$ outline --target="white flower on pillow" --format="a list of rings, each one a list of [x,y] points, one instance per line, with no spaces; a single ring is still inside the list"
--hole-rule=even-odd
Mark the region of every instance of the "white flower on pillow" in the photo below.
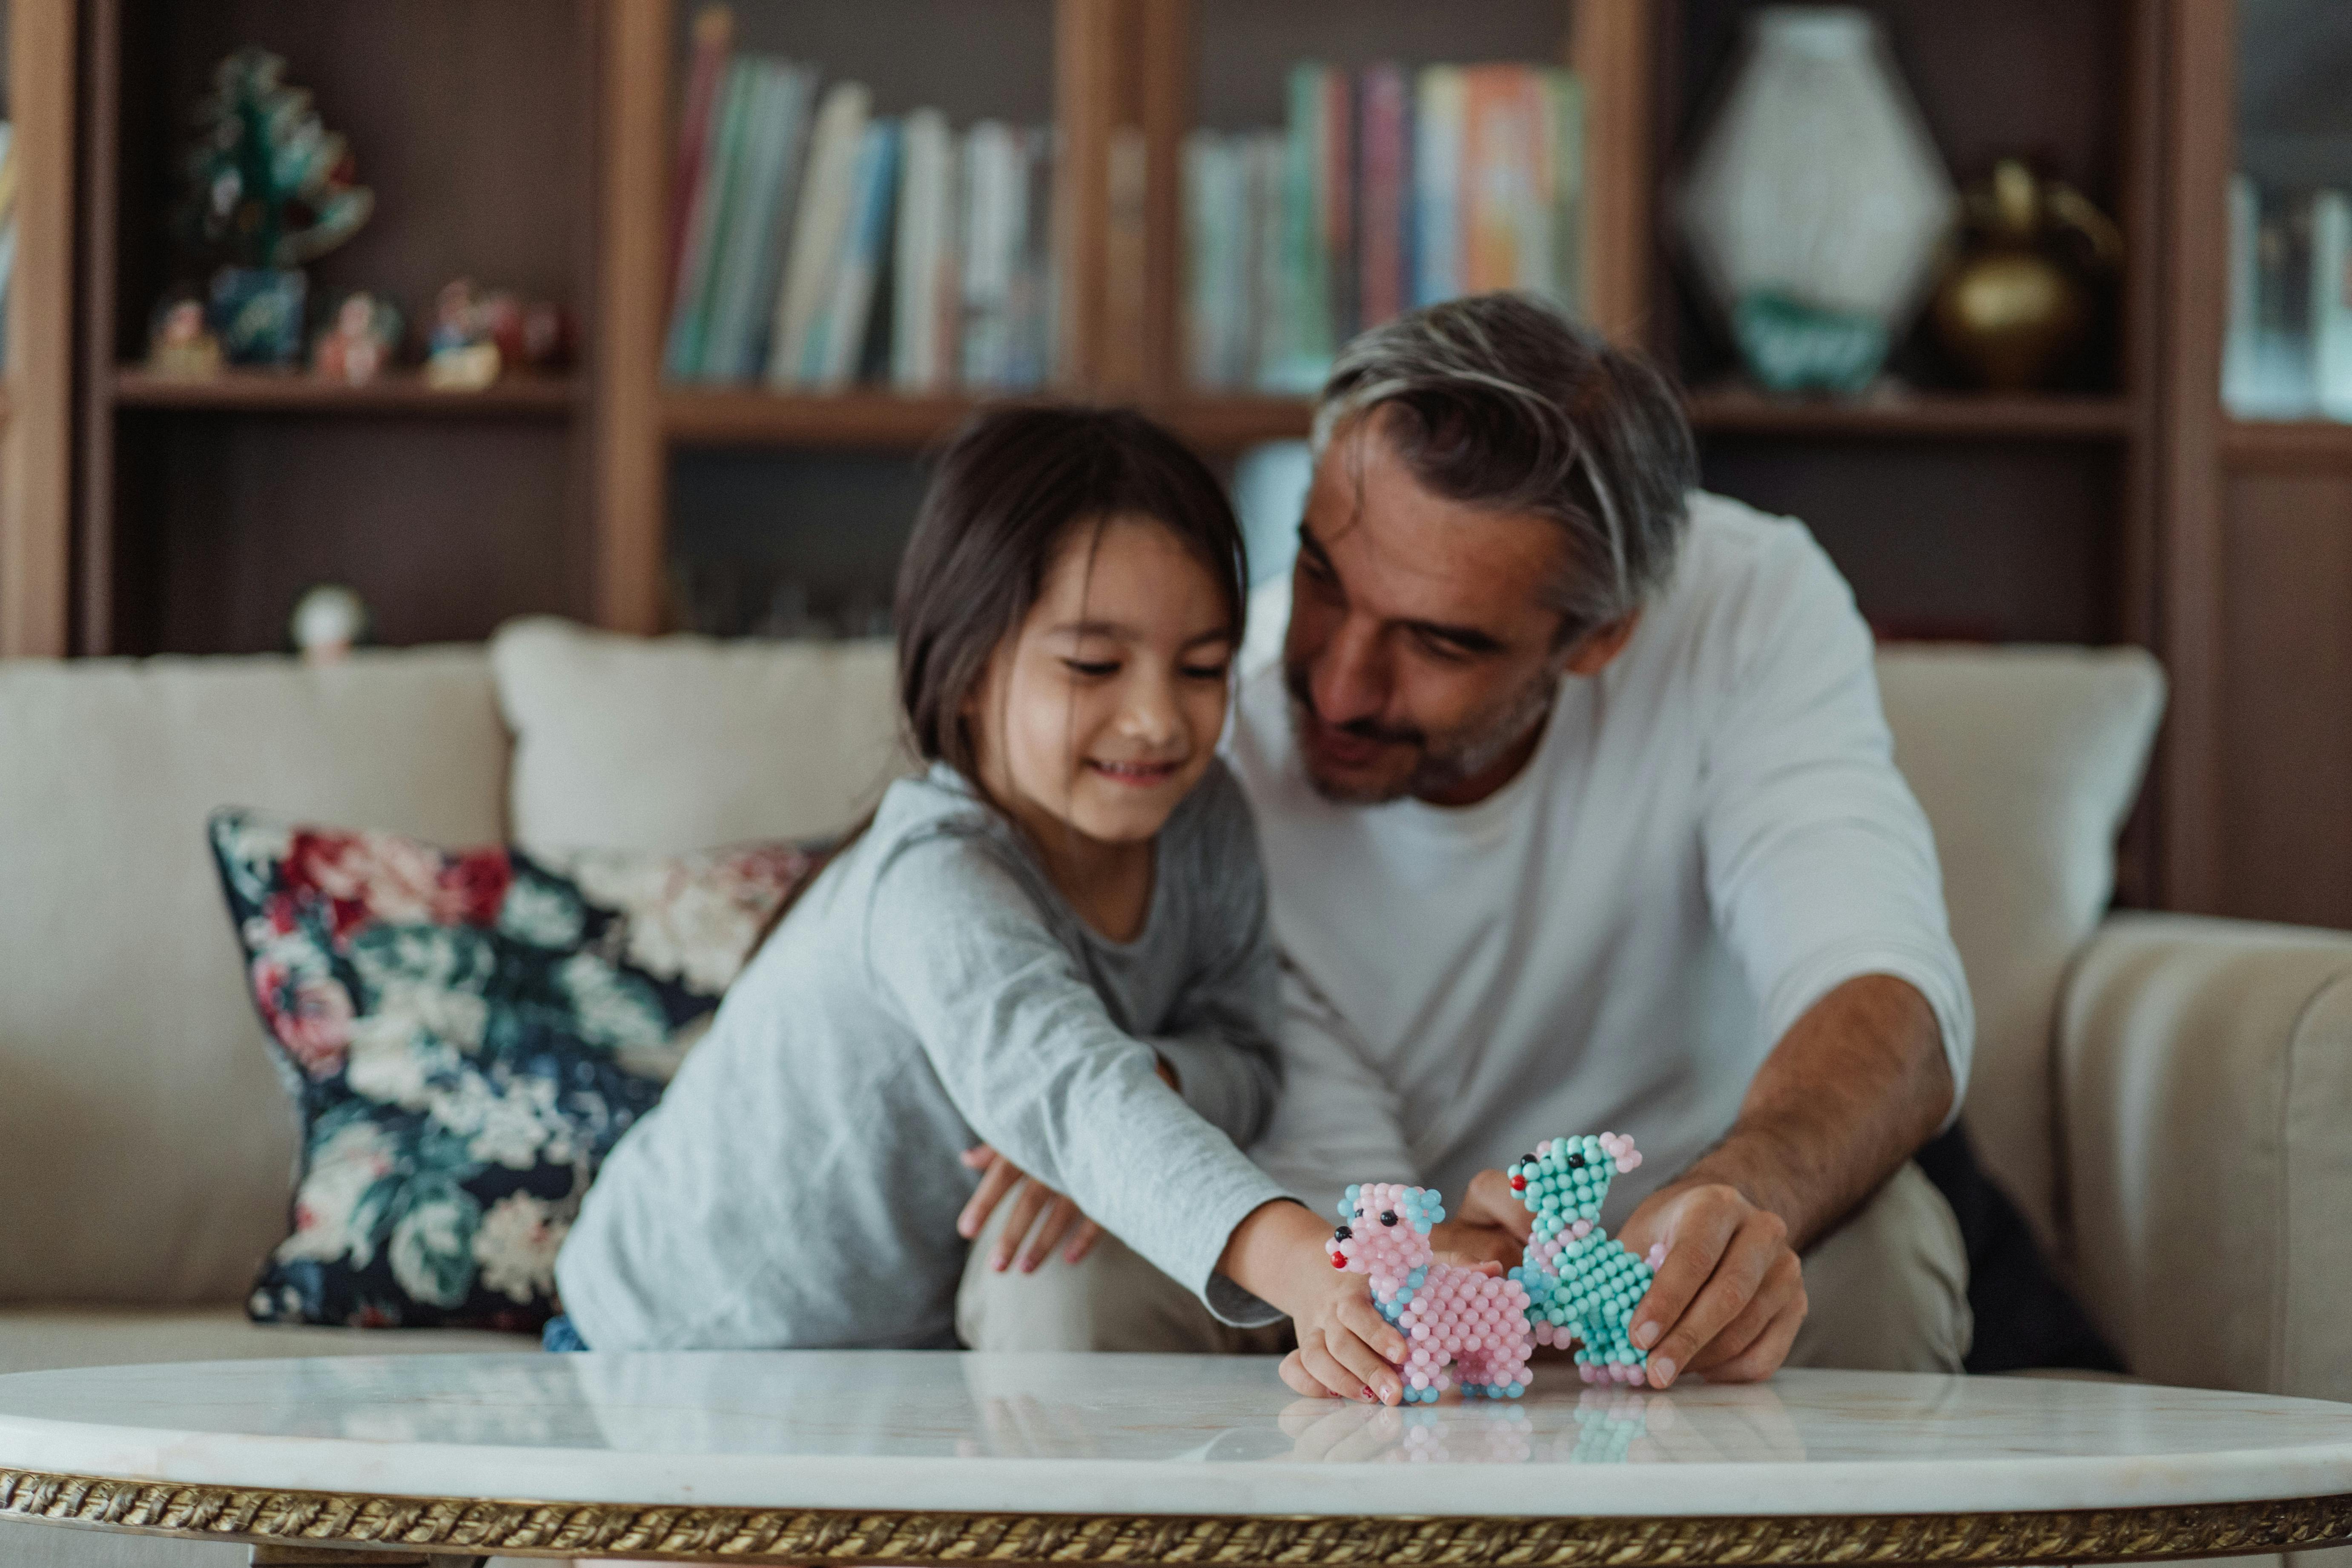
[[[577,1153],[572,1123],[557,1104],[557,1085],[551,1080],[532,1077],[507,1078],[495,1086],[478,1075],[465,1074],[431,1094],[430,1115],[444,1127],[467,1140],[467,1154],[477,1162],[528,1171],[542,1163],[572,1163]]]
[[[352,1091],[374,1102],[418,1111],[429,1108],[436,1087],[463,1068],[463,1059],[446,1037],[425,1027],[415,1014],[386,1013],[361,1020],[353,1026],[345,1079]]]
[[[462,1306],[469,1292],[474,1273],[472,1244],[482,1215],[478,1201],[459,1188],[446,1187],[413,1205],[394,1227],[388,1247],[393,1274],[399,1286],[416,1300],[446,1308]]]
[[[315,1147],[293,1208],[294,1233],[276,1249],[277,1259],[332,1261],[349,1255],[355,1267],[365,1268],[375,1255],[373,1212],[382,1195],[364,1215],[362,1207],[377,1184],[394,1171],[395,1151],[387,1131],[376,1122],[354,1119]]]
[[[517,1192],[500,1199],[486,1212],[473,1239],[473,1255],[479,1267],[479,1284],[520,1302],[529,1302],[536,1293],[551,1293],[555,1258],[569,1229],[570,1216],[562,1207],[529,1193]]]
[[[580,942],[585,912],[578,899],[566,888],[528,872],[518,875],[508,889],[499,912],[497,927],[499,933],[545,950],[564,950]]]
[[[635,966],[661,979],[682,978],[690,988],[709,995],[723,991],[740,971],[752,942],[784,890],[799,879],[807,858],[786,846],[763,852],[674,858],[579,852],[563,868],[591,901],[623,914],[626,926],[626,957]]]
[[[612,1051],[658,1048],[666,1043],[670,1031],[659,1004],[643,984],[591,952],[582,952],[564,961],[556,971],[555,981],[572,1005],[574,1025],[581,1038],[587,1043]]]

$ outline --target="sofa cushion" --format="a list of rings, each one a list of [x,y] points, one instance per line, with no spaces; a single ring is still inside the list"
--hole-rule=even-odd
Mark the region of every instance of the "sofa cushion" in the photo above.
[[[211,837],[256,1001],[306,1131],[289,1234],[272,1255],[247,1303],[257,1321],[383,1326],[536,1328],[554,1310],[553,1260],[594,1172],[619,1137],[653,1106],[772,913],[814,863],[802,848],[778,842],[677,857],[598,850],[532,855],[498,846],[452,853],[398,835],[305,827],[227,810],[212,818]]]
[[[648,639],[597,632],[551,617],[533,617],[501,627],[490,645],[500,701],[516,740],[511,796],[516,841],[526,846],[681,850],[759,838],[805,838],[835,832],[869,809],[889,780],[909,770],[898,741],[894,647],[881,639],[835,643],[715,640],[685,635]]]
[[[2111,901],[2116,837],[2135,798],[2163,700],[2164,682],[2156,660],[2140,649],[1890,645],[1880,651],[1877,672],[1898,763],[1935,829],[1953,936],[1969,981],[1979,1032],[1964,1116],[1985,1170],[2021,1208],[2053,1257],[2068,1256],[2056,1226],[2053,1053],[2060,989],[2068,965]]]
[[[284,658],[0,662],[0,1186],[8,1212],[0,1255],[0,1300],[238,1301],[283,1228],[295,1143],[292,1118],[275,1085],[204,840],[206,813],[234,800],[306,817],[363,822],[459,844],[501,840],[507,743],[480,650],[362,652],[342,665],[312,668]]]

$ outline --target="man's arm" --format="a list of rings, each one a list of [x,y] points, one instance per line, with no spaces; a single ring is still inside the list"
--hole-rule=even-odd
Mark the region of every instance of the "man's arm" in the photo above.
[[[1681,1370],[1696,1370],[1719,1382],[1760,1379],[1779,1368],[1807,1308],[1798,1255],[1859,1206],[1941,1124],[1953,1097],[1952,1079],[1934,1012],[1914,986],[1887,975],[1864,975],[1839,984],[1800,1017],[1758,1070],[1731,1131],[1689,1170],[1643,1202],[1620,1230],[1620,1239],[1638,1255],[1663,1239],[1668,1253],[1633,1323],[1635,1343],[1652,1345],[1652,1382],[1664,1387]]]

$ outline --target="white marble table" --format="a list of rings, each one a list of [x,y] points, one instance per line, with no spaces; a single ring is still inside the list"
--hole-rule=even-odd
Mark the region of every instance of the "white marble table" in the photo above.
[[[735,1561],[1511,1564],[2053,1563],[2294,1549],[2352,1538],[2352,1405],[2119,1384],[1791,1372],[1763,1386],[1685,1386],[1664,1394],[1586,1389],[1551,1365],[1525,1401],[1391,1409],[1294,1399],[1262,1359],[895,1352],[394,1356],[141,1366],[0,1375],[0,1516],[254,1542],[260,1562],[352,1562],[325,1547],[369,1544],[409,1563],[488,1553],[723,1556]]]

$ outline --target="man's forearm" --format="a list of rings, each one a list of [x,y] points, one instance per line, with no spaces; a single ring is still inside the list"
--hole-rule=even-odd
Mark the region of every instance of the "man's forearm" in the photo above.
[[[1916,988],[1889,975],[1866,975],[1843,983],[1822,997],[1780,1040],[1759,1069],[1730,1132],[1672,1184],[1721,1182],[1779,1216],[1788,1227],[1790,1246],[1801,1251],[1834,1226],[1935,1132],[1949,1108],[1954,1087],[1935,1013]]]

